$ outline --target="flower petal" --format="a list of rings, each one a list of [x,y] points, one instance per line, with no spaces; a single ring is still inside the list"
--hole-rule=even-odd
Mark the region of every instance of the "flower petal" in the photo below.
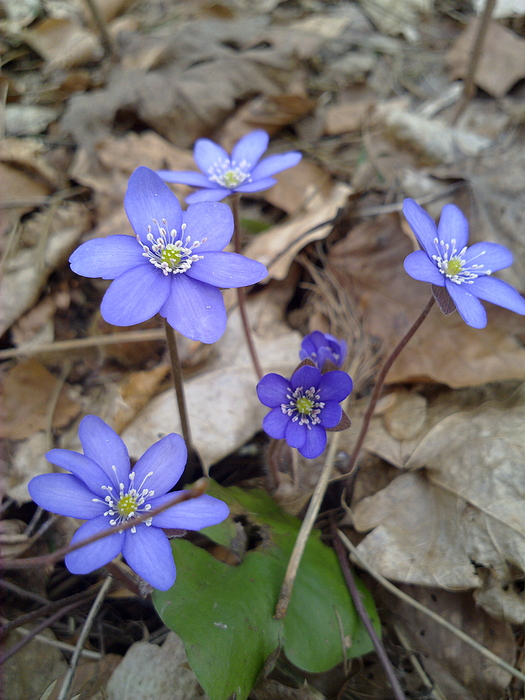
[[[179,171],[161,170],[156,172],[163,181],[173,183],[184,184],[197,187],[212,188],[219,187],[218,183],[216,183],[210,180],[202,173],[194,171]]]
[[[45,474],[34,477],[28,484],[28,489],[32,499],[40,506],[51,512],[66,516],[74,517],[82,519],[89,519],[103,514],[106,509],[106,505],[103,501],[94,502],[95,494],[86,487],[77,477],[67,474]]]
[[[473,281],[469,286],[472,293],[479,298],[510,310],[521,315],[525,315],[525,299],[510,285],[502,280],[491,277],[482,276]]]
[[[164,494],[176,484],[182,475],[187,459],[187,449],[183,438],[179,435],[173,433],[164,437],[147,449],[137,462],[133,468],[135,488],[140,492],[144,482],[144,488],[154,491],[156,497]],[[151,476],[147,475],[152,472]]]
[[[312,387],[318,388],[321,380],[321,372],[315,367],[305,365],[294,372],[290,380],[290,385],[293,391],[299,387],[303,387],[306,390]]]
[[[153,526],[164,528],[176,528],[190,530],[197,530],[220,523],[229,516],[229,508],[223,501],[205,494],[197,498],[182,502],[153,517]],[[150,501],[152,508],[158,507],[175,496],[177,492],[173,492]]]
[[[474,265],[480,265],[483,271],[489,270],[492,272],[501,270],[510,266],[513,262],[513,254],[505,247],[501,245],[489,242],[476,243],[469,247],[465,253],[464,258],[467,267]]]
[[[113,559],[121,552],[124,542],[124,533],[115,533],[65,555],[65,564],[70,572],[76,574],[84,574],[89,573],[103,566]],[[72,545],[96,534],[109,527],[109,518],[103,515],[89,520],[78,529],[71,541]]]
[[[269,139],[268,133],[262,130],[256,130],[242,137],[233,148],[231,159],[232,167],[241,166],[244,171],[251,171],[257,163],[268,147]]]
[[[183,214],[183,222],[186,226],[185,236],[190,235],[192,242],[206,240],[194,251],[198,254],[204,251],[222,251],[229,243],[233,235],[234,227],[233,217],[230,207],[226,204],[214,202],[192,204]]]
[[[437,238],[437,229],[435,223],[425,210],[420,207],[413,199],[405,199],[403,203],[403,212],[418,241],[424,250],[431,256],[435,251],[434,239]]]
[[[289,420],[285,432],[285,439],[289,446],[297,448],[300,452],[306,443],[307,439],[307,434],[309,431],[305,424],[300,424],[299,421],[295,421]]]
[[[113,235],[106,238],[99,238],[88,241],[77,248],[69,260],[71,268],[74,272],[85,277],[109,279],[114,279],[130,269],[148,263],[142,255],[142,248],[134,237],[125,235]]]
[[[186,203],[191,205],[204,202],[218,202],[231,195],[232,190],[221,187],[217,189],[204,189],[188,195],[185,199]]]
[[[277,180],[268,176],[267,178],[260,179],[254,182],[247,182],[246,184],[242,184],[234,188],[234,192],[247,193],[256,192],[268,189],[276,184]]]
[[[51,463],[69,471],[84,483],[90,491],[104,498],[108,493],[101,487],[110,484],[106,473],[96,462],[84,455],[73,451],[58,448],[50,450],[46,455],[46,459]]]
[[[224,288],[231,288],[244,287],[258,282],[267,277],[268,272],[265,266],[261,263],[236,253],[210,251],[204,253],[203,258],[193,263],[192,267],[187,272],[187,276],[214,286]]]
[[[272,408],[279,406],[283,403],[288,403],[287,393],[290,391],[290,384],[289,380],[275,373],[269,373],[262,378],[257,385],[257,394],[260,402],[264,405]]]
[[[147,243],[147,237],[150,227],[154,235],[157,229],[154,219],[161,225],[163,221],[167,221],[167,227],[170,231],[174,229],[180,232],[181,220],[181,207],[175,195],[155,172],[147,167],[141,166],[134,171],[130,178],[124,200],[124,204],[127,215],[134,230],[144,243]]]
[[[414,279],[433,284],[437,286],[445,286],[445,278],[436,265],[428,256],[426,252],[419,250],[410,254],[405,258],[404,265],[405,271]]]
[[[165,304],[160,310],[161,315],[167,319],[168,323],[180,333],[188,338],[206,343],[215,343],[225,332],[227,316],[221,292],[215,287],[191,278],[182,272],[174,281],[171,292]]]
[[[472,327],[480,329],[485,327],[487,322],[486,313],[480,301],[467,289],[472,285],[462,284],[457,284],[446,279],[446,288],[450,295],[463,321]]]
[[[342,407],[335,401],[328,400],[330,401],[325,401],[325,407],[321,411],[319,417],[321,420],[320,425],[324,428],[332,428],[338,425],[342,416]]]
[[[262,424],[263,430],[271,437],[275,439],[282,439],[285,437],[286,429],[290,420],[288,416],[282,412],[280,406],[279,406],[272,409],[264,418]]]
[[[333,370],[322,375],[319,385],[318,390],[322,401],[332,400],[338,402],[343,400],[351,393],[353,386],[352,378],[346,372],[338,370]]]
[[[123,441],[117,433],[98,416],[88,415],[81,420],[79,427],[79,436],[85,455],[99,465],[110,478],[113,485],[118,489],[120,483],[128,484],[130,462],[127,449]]]
[[[252,180],[254,181],[271,176],[284,170],[293,167],[299,163],[302,158],[302,154],[298,152],[290,152],[283,154],[278,154],[270,156],[262,160],[252,171]]]
[[[305,443],[302,448],[299,448],[299,452],[306,458],[311,459],[318,457],[324,451],[327,442],[327,438],[325,429],[319,425],[313,425],[310,430],[307,430]]]
[[[457,250],[460,251],[468,244],[469,228],[468,222],[462,211],[456,206],[452,204],[448,204],[443,207],[440,218],[437,231],[439,240],[443,240],[446,243],[450,243],[454,238]]]
[[[228,153],[220,146],[209,139],[201,138],[195,142],[194,151],[194,159],[201,171],[206,175],[212,175],[217,165],[230,164],[230,158]]]
[[[101,314],[108,323],[119,326],[128,326],[143,322],[155,316],[165,302],[169,295],[172,282],[172,274],[164,275],[161,270],[150,264],[146,264],[129,270],[113,281],[104,296],[101,305]]]
[[[139,524],[133,534],[129,529],[125,533],[125,539],[122,552],[129,566],[143,579],[159,590],[166,590],[172,586],[176,577],[176,570],[170,543],[164,532],[156,527]]]

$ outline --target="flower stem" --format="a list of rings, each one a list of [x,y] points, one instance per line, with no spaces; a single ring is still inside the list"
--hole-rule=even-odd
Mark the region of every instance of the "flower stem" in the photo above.
[[[257,353],[253,339],[252,331],[249,322],[246,309],[245,296],[245,288],[237,288],[237,294],[240,314],[246,341],[256,375],[260,381],[263,376],[262,368]],[[235,253],[240,254],[242,249],[241,242],[241,236],[239,214],[240,194],[233,194],[230,198],[231,207],[234,221],[234,247]]]
[[[193,454],[193,448],[187,410],[183,382],[182,369],[177,344],[175,331],[165,319],[165,329],[168,348],[171,362],[173,383],[175,390],[183,437],[189,454]]]
[[[378,375],[370,400],[369,404],[365,413],[362,426],[349,461],[349,470],[347,478],[347,491],[350,496],[357,473],[356,462],[369,428],[370,422],[381,393],[387,375],[394,362],[426,318],[435,302],[433,295],[419,316],[399,342],[385,362]]]

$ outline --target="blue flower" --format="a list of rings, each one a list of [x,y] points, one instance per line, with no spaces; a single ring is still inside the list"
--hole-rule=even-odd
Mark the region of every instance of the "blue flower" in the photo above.
[[[346,356],[347,350],[346,342],[342,339],[338,340],[333,336],[329,334],[325,334],[319,331],[314,331],[304,337],[301,345],[300,356],[300,360],[309,359],[322,371],[326,361],[328,361],[337,367],[341,367]]]
[[[267,269],[260,263],[234,253],[222,252],[233,235],[233,217],[227,204],[204,203],[191,206],[183,213],[175,196],[155,172],[145,167],[139,167],[130,178],[125,198],[125,209],[136,236],[116,235],[90,240],[79,247],[70,258],[71,269],[80,275],[114,280],[106,292],[101,305],[101,313],[106,321],[117,326],[128,326],[147,320],[159,312],[171,326],[188,338],[211,344],[220,338],[226,328],[226,311],[220,288],[241,287],[258,282],[267,275]]]
[[[404,261],[405,270],[414,279],[445,288],[465,323],[475,328],[485,328],[487,321],[485,309],[479,300],[485,300],[525,316],[525,300],[512,286],[501,280],[489,276],[494,272],[510,266],[513,261],[512,253],[502,245],[489,242],[480,242],[468,247],[468,222],[459,208],[452,204],[444,205],[438,227],[427,213],[413,200],[405,199],[403,206],[404,214],[423,250],[413,252]]]
[[[257,192],[272,187],[277,181],[271,176],[299,163],[303,156],[298,152],[291,152],[270,156],[260,161],[261,157],[268,147],[269,137],[264,130],[256,130],[241,138],[234,148],[231,157],[221,146],[206,138],[199,139],[195,142],[194,153],[195,161],[202,172],[188,171],[157,171],[164,181],[185,184],[205,189],[187,196],[186,200],[189,204],[206,201],[220,201],[234,192],[243,193]]]
[[[270,437],[277,439],[285,439],[289,446],[297,448],[305,458],[315,458],[323,452],[327,441],[326,430],[336,428],[344,415],[339,403],[348,396],[352,389],[353,384],[349,375],[342,371],[331,371],[322,375],[319,369],[306,364],[295,371],[289,380],[275,373],[265,375],[257,385],[258,399],[265,405],[272,409],[263,419],[263,428]]]
[[[62,449],[53,449],[45,455],[50,462],[72,473],[43,474],[33,478],[28,485],[30,495],[38,505],[57,514],[88,520],[77,531],[71,540],[73,544],[157,507],[176,496],[176,492],[166,493],[177,483],[183,472],[188,452],[182,438],[175,434],[167,435],[149,448],[130,471],[130,458],[122,440],[101,418],[89,415],[80,422],[79,434],[84,454]],[[196,530],[222,522],[228,516],[229,510],[225,503],[207,494],[175,505],[130,529],[110,535],[66,555],[65,562],[70,572],[77,574],[85,574],[105,565],[121,552],[132,569],[155,588],[166,590],[172,586],[177,574],[169,541],[162,528]]]

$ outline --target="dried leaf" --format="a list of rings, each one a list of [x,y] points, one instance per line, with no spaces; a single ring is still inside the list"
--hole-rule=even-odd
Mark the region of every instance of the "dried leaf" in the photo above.
[[[101,60],[103,54],[103,50],[97,35],[85,29],[71,19],[63,18],[46,18],[31,29],[24,31],[22,35],[25,41],[47,61],[45,70],[49,72],[54,70],[76,67],[89,62]]]

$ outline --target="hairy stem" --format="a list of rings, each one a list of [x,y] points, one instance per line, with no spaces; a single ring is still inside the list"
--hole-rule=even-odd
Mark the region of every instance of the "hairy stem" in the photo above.
[[[183,436],[189,454],[193,454],[193,447],[187,410],[183,383],[182,368],[178,351],[176,336],[174,330],[165,319],[165,330],[172,370],[172,375],[180,419]]]

